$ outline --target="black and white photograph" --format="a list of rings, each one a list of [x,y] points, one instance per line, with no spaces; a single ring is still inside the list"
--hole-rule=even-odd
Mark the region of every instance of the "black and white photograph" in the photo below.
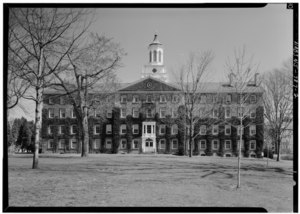
[[[298,212],[298,134],[293,131],[298,128],[298,3],[190,3],[185,4],[163,3],[99,3],[88,4],[80,3],[33,4],[3,3],[3,138],[3,212],[91,212],[269,212]]]

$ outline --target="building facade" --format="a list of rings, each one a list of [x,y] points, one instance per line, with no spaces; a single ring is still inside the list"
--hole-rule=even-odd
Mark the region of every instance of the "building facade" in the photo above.
[[[168,75],[164,65],[164,50],[156,35],[153,41],[148,47],[149,59],[142,72],[141,79],[133,83],[123,85],[103,101],[111,103],[105,107],[98,107],[89,110],[89,153],[114,153],[118,152],[141,153],[173,153],[182,154],[184,150],[192,149],[194,155],[205,155],[236,156],[241,132],[229,124],[238,125],[240,112],[238,106],[239,97],[227,83],[203,83],[205,87],[199,92],[199,102],[197,106],[199,110],[199,119],[194,131],[200,134],[196,137],[192,148],[184,148],[185,136],[181,111],[185,102],[183,94],[179,87],[169,82]],[[43,152],[77,152],[79,147],[77,122],[72,105],[65,96],[60,95],[52,90],[47,90],[44,95],[42,127],[42,143],[41,147]],[[262,92],[259,86],[252,84],[246,87],[248,95],[244,112],[246,116],[243,122],[244,128],[242,135],[242,155],[249,157],[260,157],[263,147],[263,117]],[[208,114],[201,114],[202,109],[210,109]]]

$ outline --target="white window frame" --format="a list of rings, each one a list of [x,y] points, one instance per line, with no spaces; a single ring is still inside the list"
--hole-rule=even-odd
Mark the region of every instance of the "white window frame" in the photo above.
[[[138,118],[139,116],[139,112],[138,108],[133,108],[132,111],[133,118]],[[137,113],[135,116],[135,111]]]
[[[226,94],[225,103],[227,104],[231,104],[232,100],[232,98],[231,94]]]
[[[162,103],[166,103],[167,102],[166,97],[165,95],[160,95],[160,102]]]
[[[178,148],[178,139],[172,139],[172,149],[179,149]],[[176,147],[176,148],[174,146],[174,141],[175,141],[177,146]]]
[[[71,125],[70,128],[70,134],[72,134],[72,135],[77,133],[75,132],[74,131],[74,127],[76,127],[76,125]]]
[[[219,117],[219,110],[218,109],[213,109],[213,118],[218,118]],[[217,113],[217,115],[215,113]],[[215,111],[216,111],[216,112]]]
[[[120,127],[120,134],[123,135],[127,133],[127,129],[126,124],[121,124]],[[124,127],[125,127],[125,128],[124,129]],[[124,131],[126,132],[123,132]]]
[[[126,118],[126,109],[125,108],[121,108],[120,111],[120,118]]]
[[[76,146],[77,144],[77,140],[75,139],[70,139],[70,148],[73,149],[77,149],[73,147],[73,142],[76,142]]]
[[[106,112],[106,118],[112,118],[112,109],[108,109]]]
[[[225,129],[224,132],[225,130],[225,135],[228,135],[226,136],[231,135],[231,126],[229,125],[225,125]],[[228,134],[226,131],[228,128],[230,130]]]
[[[171,134],[174,135],[178,134],[178,125],[177,124],[173,124],[171,128]],[[175,129],[176,131],[177,132],[174,131]]]
[[[99,124],[95,124],[97,125],[94,125],[94,134],[96,135],[100,134],[101,130],[101,128]],[[99,132],[97,132],[97,127],[99,127]]]
[[[107,149],[111,149],[112,147],[112,139],[108,138],[106,138],[105,141],[105,148]],[[108,142],[110,142],[109,148],[108,146]]]
[[[48,142],[48,149],[53,149],[54,147],[54,140],[53,139],[49,139]],[[52,143],[51,144],[51,142],[52,142]]]
[[[220,142],[218,139],[213,139],[212,142],[212,150],[218,150],[220,145],[219,141]],[[214,147],[214,142],[217,142],[217,148]]]
[[[160,139],[159,144],[159,148],[161,149],[165,149],[166,147],[166,139]],[[164,143],[164,147],[162,147],[162,142],[161,144],[162,140]]]
[[[202,150],[204,150],[208,147],[207,146],[206,140],[200,140],[199,142],[199,146],[200,148],[198,149]],[[202,142],[204,142],[205,147],[203,149],[202,146]]]
[[[167,112],[166,108],[160,108],[160,118],[165,118],[166,116],[166,112]],[[162,114],[163,110],[165,112],[163,116]]]
[[[257,103],[257,98],[256,94],[251,94],[250,97],[250,103],[253,104]]]
[[[200,128],[200,132],[199,130],[200,133],[198,134],[202,135],[206,135],[207,131],[207,129],[206,125],[201,125]],[[204,131],[203,133],[203,129],[204,127]]]
[[[228,150],[232,148],[232,141],[230,140],[225,140],[224,145],[225,143],[225,149]],[[230,145],[228,149],[227,146],[226,142],[227,142],[231,143],[228,145]]]
[[[146,102],[148,103],[152,103],[153,102],[152,95],[146,95]]]
[[[60,118],[66,118],[66,109],[64,108],[60,108],[59,110],[59,114]],[[62,116],[62,114],[64,111],[64,116]]]
[[[139,144],[139,140],[137,139],[133,139],[132,142],[132,149],[138,149]],[[137,142],[137,148],[135,148],[135,146],[134,142]]]
[[[238,139],[237,142],[237,150],[239,150],[240,139]],[[241,150],[245,149],[244,148],[244,144],[245,146],[243,138],[242,141]]]
[[[106,134],[112,134],[112,124],[106,124]],[[110,132],[109,130],[108,126],[109,128],[110,126]]]
[[[123,103],[127,103],[127,95],[121,95],[121,99],[120,102]]]
[[[59,141],[58,148],[60,149],[64,149],[65,145],[65,141],[66,143],[65,139],[60,139]],[[62,146],[62,142],[64,142],[64,146]]]
[[[153,117],[152,110],[153,109],[147,109],[146,112],[146,117],[148,118],[152,118]],[[149,110],[151,113],[151,115],[149,115]]]
[[[256,126],[254,125],[250,125],[249,130],[249,135],[252,136],[256,135]],[[254,133],[252,133],[253,130]]]
[[[133,98],[132,103],[138,103],[139,101],[139,96],[137,95],[133,95]]]
[[[94,139],[93,142],[93,149],[100,149],[101,143],[101,139]],[[97,140],[99,143],[99,147],[97,144]]]
[[[219,126],[217,125],[213,125],[212,128],[212,134],[214,135],[218,135],[219,133]],[[215,131],[216,129],[216,133]]]
[[[249,142],[250,146],[249,144],[249,150],[256,150],[256,140],[250,140],[250,144]],[[254,143],[254,148],[251,148],[251,144]]]
[[[256,118],[256,109],[251,109],[250,112],[250,118]],[[253,115],[254,113],[254,117]]]
[[[241,127],[240,125],[237,129],[237,135],[240,136],[241,134]],[[244,135],[244,132],[245,128],[243,126],[242,131],[242,135]]]
[[[48,111],[48,118],[54,118],[54,108],[49,108]]]
[[[135,134],[139,134],[139,125],[137,124],[133,124],[132,127],[132,133]],[[134,131],[137,130],[137,132]]]
[[[123,139],[120,139],[120,149],[127,149],[127,140],[125,138],[121,138]],[[125,142],[125,147],[123,147],[123,142]]]
[[[172,108],[171,111],[172,118],[177,118],[178,117],[177,110],[177,109]]]
[[[61,128],[66,126],[63,125],[59,125],[58,127],[58,131],[60,135],[65,133],[62,132],[63,129]]]
[[[166,133],[166,125],[162,124],[160,125],[159,126],[159,134],[161,135],[165,135]],[[164,126],[164,133],[162,133],[162,132]]]
[[[76,118],[76,115],[74,109],[71,109],[71,118]]]
[[[229,107],[225,107],[225,118],[231,118],[231,108]],[[229,115],[227,114],[227,110],[229,110]]]
[[[48,128],[48,134],[51,134],[49,135],[53,134],[52,130],[51,129],[52,126],[54,129],[54,125],[49,125]]]

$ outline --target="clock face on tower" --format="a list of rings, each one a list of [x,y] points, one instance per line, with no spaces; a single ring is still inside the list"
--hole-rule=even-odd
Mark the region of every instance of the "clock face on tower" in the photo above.
[[[154,73],[158,72],[157,71],[157,69],[153,68],[152,71]]]

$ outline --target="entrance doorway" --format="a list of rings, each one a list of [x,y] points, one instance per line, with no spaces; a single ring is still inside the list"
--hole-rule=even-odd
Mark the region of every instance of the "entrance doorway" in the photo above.
[[[145,152],[153,152],[154,150],[154,143],[152,139],[149,138],[145,140]]]

